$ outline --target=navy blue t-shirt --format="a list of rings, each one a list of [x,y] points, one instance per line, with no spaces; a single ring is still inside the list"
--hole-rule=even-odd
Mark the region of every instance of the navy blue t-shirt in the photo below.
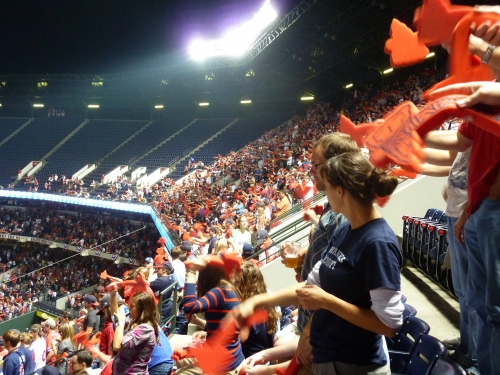
[[[322,289],[347,302],[363,308],[370,309],[371,303],[369,291],[379,288],[387,288],[400,291],[400,271],[402,264],[402,255],[395,235],[384,219],[375,219],[358,228],[351,230],[349,221],[342,223],[334,233],[327,248],[323,254],[319,274]],[[314,312],[311,328],[311,342],[314,363],[321,363],[337,361],[356,365],[387,364],[387,359],[383,350],[382,335],[365,330],[341,318],[328,310],[322,309]]]
[[[22,344],[18,347],[18,351],[21,355],[21,357],[24,363],[24,370],[25,374],[29,374],[34,371],[35,363],[33,357],[33,352],[30,348],[25,348]]]

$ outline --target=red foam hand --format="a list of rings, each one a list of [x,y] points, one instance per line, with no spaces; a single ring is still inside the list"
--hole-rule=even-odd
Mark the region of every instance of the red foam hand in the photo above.
[[[322,215],[324,208],[324,206],[322,205],[316,205],[313,209],[317,215]]]
[[[118,288],[126,287],[130,287],[128,294],[131,297],[137,293],[141,292],[145,292],[153,296],[157,305],[158,303],[158,298],[151,289],[147,281],[142,273],[138,273],[137,279],[133,280],[127,280],[119,282],[115,284]],[[107,288],[109,292],[110,291],[114,290],[114,285],[110,284]]]
[[[475,56],[471,56],[469,48],[469,39],[471,31],[470,27],[472,23],[479,25],[486,21],[495,22],[500,21],[500,14],[495,13],[469,12],[469,14],[459,21],[453,34],[450,65],[450,74],[448,78],[436,84],[424,93],[424,97],[429,100],[431,95],[436,89],[457,83],[481,81],[491,81],[495,78],[492,71],[488,65],[480,62],[479,58]],[[436,100],[436,95],[432,97]]]
[[[423,144],[422,139],[428,132],[437,128],[450,117],[472,117],[475,124],[497,136],[500,136],[500,121],[497,116],[498,110],[492,110],[488,112],[481,111],[477,108],[471,109],[458,108],[455,101],[465,97],[461,95],[448,95],[429,103],[419,111],[411,102],[407,101],[397,106],[390,114],[385,117],[381,125],[373,125],[373,130],[365,140],[365,145],[370,151],[370,160],[375,165],[385,168],[390,164],[395,164],[412,175],[420,170],[420,164],[424,161]],[[341,118],[341,124],[350,123],[350,126],[344,126],[344,130],[354,138],[359,137],[358,129],[346,118]]]
[[[290,362],[286,370],[282,369],[276,369],[276,374],[279,375],[297,375],[302,367],[304,365],[297,363],[295,355]]]
[[[189,347],[185,350],[175,351],[171,358],[176,360],[194,357],[196,361],[196,366],[202,369],[204,374],[208,374],[215,375],[227,373],[225,369],[232,360],[232,354],[227,350],[226,346],[233,338],[238,330],[235,319],[228,319],[221,322],[219,327],[207,340],[201,347]],[[245,321],[245,326],[251,326],[255,324],[259,324],[267,321],[268,316],[266,310],[257,310],[254,314]]]
[[[365,145],[366,139],[368,137],[381,125],[381,122],[367,123],[360,124],[356,125],[351,122],[350,119],[343,115],[341,115],[340,122],[340,131],[344,133],[349,134],[357,144],[359,148]]]
[[[103,271],[100,275],[100,278],[103,279],[108,279],[109,277],[108,273],[107,275],[107,270]]]
[[[384,51],[390,55],[390,62],[392,67],[394,68],[410,66],[424,61],[430,50],[425,45],[418,37],[417,33],[415,33],[404,24],[396,19],[393,19],[390,30],[391,37],[386,41]]]
[[[415,10],[413,25],[417,31],[419,39],[428,46],[437,45],[444,43],[449,43],[452,39],[453,32],[456,26],[461,19],[474,10],[469,6],[463,6],[451,5],[450,0],[424,0],[422,6]]]

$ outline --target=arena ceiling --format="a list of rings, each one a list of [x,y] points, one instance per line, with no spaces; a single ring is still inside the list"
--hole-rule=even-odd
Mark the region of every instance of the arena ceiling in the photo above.
[[[380,78],[382,70],[389,68],[389,59],[382,49],[389,34],[390,21],[395,17],[411,26],[415,8],[421,4],[421,0],[308,0],[282,0],[280,20],[260,37],[248,55],[241,59],[225,58],[199,63],[192,63],[179,53],[170,55],[167,63],[150,63],[148,67],[130,65],[117,67],[85,65],[104,71],[89,73],[78,67],[79,74],[69,72],[70,67],[55,64],[49,73],[40,73],[33,67],[26,66],[24,71],[6,68],[5,63],[0,64],[0,95],[3,102],[13,99],[31,103],[37,100],[71,100],[86,103],[97,100],[120,103],[125,106],[144,105],[149,106],[160,101],[171,103],[197,102],[206,100],[223,103],[246,98],[256,101],[295,101],[305,94],[311,94],[320,99],[331,101],[344,95],[344,86],[348,83],[361,83]],[[455,4],[471,4],[471,1],[454,1]],[[179,11],[179,5],[172,2],[171,6]],[[153,12],[155,7],[149,6],[148,11]]]

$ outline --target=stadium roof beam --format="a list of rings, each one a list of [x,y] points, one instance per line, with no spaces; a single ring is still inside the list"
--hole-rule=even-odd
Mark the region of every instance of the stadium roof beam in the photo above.
[[[294,8],[281,19],[278,24],[277,24],[258,39],[250,48],[248,53],[249,61],[253,60],[257,56],[267,47],[292,25],[306,12],[314,5],[316,4],[318,0],[303,0]]]

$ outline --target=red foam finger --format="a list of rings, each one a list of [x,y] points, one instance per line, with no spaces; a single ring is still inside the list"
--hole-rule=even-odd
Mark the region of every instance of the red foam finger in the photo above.
[[[403,23],[395,19],[392,20],[390,31],[391,37],[386,41],[384,49],[386,53],[390,55],[390,62],[392,67],[394,68],[410,66],[424,61],[429,52],[429,50],[423,42],[419,39],[418,34],[414,32]]]

